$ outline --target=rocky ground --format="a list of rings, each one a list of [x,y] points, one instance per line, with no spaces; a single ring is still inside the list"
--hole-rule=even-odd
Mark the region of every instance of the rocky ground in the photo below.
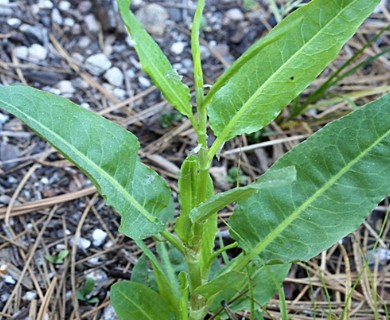
[[[108,300],[110,285],[121,279],[128,279],[140,252],[134,243],[117,232],[119,218],[96,193],[90,182],[84,175],[16,119],[5,113],[0,113],[0,319],[116,319]],[[178,169],[187,152],[197,146],[194,134],[185,119],[180,117],[164,100],[149,78],[142,71],[131,40],[122,26],[114,0],[65,1],[53,0],[0,0],[0,84],[24,83],[66,97],[85,108],[101,114],[132,131],[141,141],[141,158],[169,181],[172,190],[176,191]],[[226,146],[220,162],[215,162],[212,171],[218,190],[226,190],[234,184],[237,177],[233,169],[240,165],[242,184],[254,180],[278,158],[305,137],[325,124],[352,109],[350,101],[360,106],[390,89],[390,64],[388,53],[358,69],[330,90],[333,96],[323,97],[315,110],[287,121],[288,111],[275,123],[259,134],[236,138]],[[285,284],[289,309],[294,319],[313,319],[313,301],[317,301],[317,318],[322,316],[328,308],[324,287],[331,292],[330,308],[337,315],[341,312],[348,280],[355,281],[362,267],[359,247],[367,254],[374,254],[377,268],[373,268],[377,292],[383,301],[381,305],[390,304],[389,251],[389,224],[383,221],[390,201],[385,200],[376,209],[363,227],[321,256],[306,264],[295,264]],[[257,39],[266,34],[277,22],[268,1],[207,0],[201,47],[206,84],[212,84],[223,71]],[[160,45],[186,83],[193,84],[189,32],[196,3],[190,0],[174,1],[156,1],[134,0],[131,5],[138,17]],[[347,44],[338,58],[304,94],[301,100],[356,52],[373,36],[389,25],[390,17],[388,2],[384,1],[359,30],[358,34]],[[372,319],[373,287],[367,272],[352,295],[356,319]],[[389,47],[389,30],[366,49],[354,64],[361,62]],[[92,291],[84,295],[82,289],[88,277],[95,279]],[[276,296],[269,306],[269,316],[278,319]],[[381,254],[371,249],[383,225],[384,231],[379,243]],[[250,153],[241,153],[238,147],[258,143],[257,149]],[[277,1],[282,16],[294,9],[282,1]],[[228,217],[232,212],[228,210],[221,216]],[[347,96],[348,100],[334,97]]]

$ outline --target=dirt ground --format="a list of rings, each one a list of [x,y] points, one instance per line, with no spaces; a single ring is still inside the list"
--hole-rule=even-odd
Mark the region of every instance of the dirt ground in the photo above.
[[[132,268],[141,253],[133,242],[118,233],[119,216],[105,204],[85,175],[14,117],[1,111],[0,116],[0,319],[117,319],[109,302],[109,287],[117,281],[130,278]],[[49,0],[0,0],[0,84],[24,83],[66,97],[83,107],[98,113],[130,130],[141,140],[141,160],[166,178],[175,195],[180,164],[197,142],[188,122],[171,108],[141,69],[132,42],[121,23],[114,0],[69,1]],[[319,256],[306,263],[294,264],[284,284],[289,312],[292,319],[329,319],[328,312],[337,320],[344,310],[346,297],[351,293],[351,303],[347,306],[350,319],[374,319],[374,310],[379,310],[379,319],[385,319],[385,309],[390,307],[390,243],[389,223],[385,219],[390,199],[385,199],[358,230]],[[220,160],[213,163],[213,177],[219,191],[231,188],[235,183],[234,168],[240,167],[242,184],[252,182],[286,152],[325,124],[378,97],[390,89],[390,65],[389,56],[390,34],[388,29],[361,52],[348,69],[359,66],[311,105],[308,111],[290,118],[289,108],[273,123],[259,133],[238,137],[226,144]],[[207,0],[201,45],[206,84],[212,84],[219,75],[256,40],[265,35],[277,22],[268,1]],[[196,1],[139,1],[132,1],[132,7],[138,15],[151,3],[159,4],[159,16],[165,18],[147,22],[156,40],[186,83],[192,86],[193,82],[189,34]],[[301,102],[371,39],[390,24],[390,2],[383,1],[343,49],[339,56],[299,98]],[[267,307],[268,319],[280,319],[278,298],[276,295]],[[82,295],[82,289],[87,277],[94,278],[94,285],[90,294]],[[277,3],[283,15],[288,13],[287,1],[281,0]],[[231,215],[233,208],[228,208],[219,214],[226,219]],[[242,146],[255,145],[252,151],[242,152]],[[369,266],[364,265],[362,257],[371,258]],[[221,222],[221,232],[225,235],[225,225]],[[249,319],[245,313],[239,319]]]

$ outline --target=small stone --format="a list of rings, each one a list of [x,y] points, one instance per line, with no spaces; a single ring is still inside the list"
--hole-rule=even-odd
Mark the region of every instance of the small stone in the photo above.
[[[150,87],[151,85],[151,84],[150,80],[142,76],[141,75],[138,79],[139,83],[142,87]]]
[[[15,56],[19,59],[23,59],[23,60],[27,59],[29,51],[27,47],[23,46],[20,46],[15,48]]]
[[[0,203],[6,205],[8,205],[10,203],[11,199],[11,197],[6,195],[1,195],[0,198]]]
[[[80,13],[85,14],[90,11],[92,7],[92,3],[89,1],[81,1],[78,6],[78,11],[80,11]]]
[[[107,237],[107,233],[104,231],[100,229],[95,229],[92,234],[93,241],[93,245],[97,247],[98,247],[103,244]]]
[[[88,47],[90,45],[91,41],[89,37],[83,36],[79,39],[78,44],[78,46],[83,49]]]
[[[75,20],[71,18],[68,17],[64,19],[64,25],[69,27],[73,27],[75,24]]]
[[[43,9],[52,9],[54,5],[53,4],[50,0],[44,0],[39,2],[39,6]]]
[[[110,304],[105,307],[103,313],[101,320],[119,320],[118,316],[117,316],[115,311],[112,305]]]
[[[136,16],[140,22],[148,32],[156,36],[160,36],[164,34],[168,17],[168,14],[164,7],[157,4],[149,4],[137,11]]]
[[[126,91],[120,88],[114,88],[113,93],[118,99],[123,100],[124,100],[124,99],[126,95]]]
[[[0,6],[8,6],[9,4],[9,0],[0,0]]]
[[[84,19],[86,26],[89,31],[94,33],[99,31],[100,27],[100,25],[98,21],[93,14],[88,14]]]
[[[96,76],[100,75],[111,67],[111,63],[107,56],[101,53],[97,54],[92,55],[86,59],[85,64],[86,67],[88,71],[92,74]]]
[[[68,11],[71,7],[71,3],[67,1],[61,1],[58,6],[61,11]]]
[[[91,109],[90,108],[90,105],[88,103],[84,102],[80,104],[81,107],[87,110]]]
[[[0,16],[9,16],[13,14],[13,10],[11,8],[3,6],[0,6]]]
[[[14,160],[15,159],[19,157],[20,152],[19,148],[15,145],[6,142],[2,142],[0,145],[0,161]],[[7,163],[3,164],[4,169],[7,170],[12,168],[18,165],[18,163],[16,162],[9,162],[11,163]]]
[[[8,284],[12,285],[16,284],[16,280],[14,279],[9,275],[5,275],[4,278],[4,282]]]
[[[45,41],[46,36],[45,35],[45,29],[41,27],[28,25],[29,24],[22,24],[19,28],[19,30],[26,34],[29,38],[31,41],[31,38],[38,40],[40,43],[44,43]]]
[[[85,250],[89,248],[91,245],[91,241],[82,237],[79,237],[78,240],[78,244],[77,244],[79,248],[81,248]]]
[[[6,123],[9,119],[9,116],[0,112],[0,125],[2,125]]]
[[[72,94],[76,92],[76,91],[71,82],[72,81],[65,80],[61,80],[56,86],[56,88],[60,90],[61,94],[66,95]]]
[[[54,8],[51,13],[51,19],[58,25],[62,25],[63,23],[63,19],[61,15],[59,10],[56,8]]]
[[[244,19],[244,15],[242,11],[240,9],[236,8],[232,8],[226,12],[226,16],[229,20],[234,21],[242,21]]]
[[[108,241],[104,244],[103,249],[107,250],[108,249],[110,248],[115,244],[110,240]]]
[[[27,301],[31,301],[35,299],[36,299],[37,295],[37,293],[32,291],[27,291],[23,297],[23,300]]]
[[[49,179],[47,177],[43,177],[41,180],[41,183],[45,185],[48,185],[49,183]]]
[[[118,87],[122,85],[123,84],[124,76],[121,70],[117,67],[113,67],[106,71],[105,75],[104,73],[104,78],[111,84]]]
[[[28,50],[28,55],[30,59],[41,61],[46,59],[48,54],[47,49],[42,46],[38,44],[33,44]]]
[[[17,18],[10,18],[7,20],[7,24],[12,27],[16,27],[20,25],[21,24],[21,20]]]
[[[91,272],[86,275],[87,278],[92,278],[95,282],[96,287],[98,287],[105,283],[107,281],[108,277],[106,273],[102,270],[101,269],[97,269]]]
[[[177,54],[175,55],[179,55],[183,52],[186,45],[186,43],[184,42],[177,42],[173,43],[173,44],[170,49],[172,53]]]

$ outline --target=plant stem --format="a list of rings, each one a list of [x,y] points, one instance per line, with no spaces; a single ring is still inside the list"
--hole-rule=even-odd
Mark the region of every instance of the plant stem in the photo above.
[[[200,147],[199,156],[199,172],[197,202],[200,203],[205,201],[207,197],[207,184],[209,177],[207,134],[207,110],[204,104],[204,86],[201,62],[199,40],[199,33],[203,10],[205,6],[205,0],[199,0],[197,6],[193,22],[191,38],[191,43],[194,66],[194,78],[196,94],[196,99],[198,118],[198,128],[197,126],[198,143]],[[200,259],[202,242],[203,228],[203,223],[197,223],[193,226],[194,234],[194,240],[185,257],[188,266],[190,287],[190,302],[189,319],[194,320],[199,320],[203,319],[206,311],[206,299],[200,295],[194,294],[194,290],[202,285],[202,273]]]

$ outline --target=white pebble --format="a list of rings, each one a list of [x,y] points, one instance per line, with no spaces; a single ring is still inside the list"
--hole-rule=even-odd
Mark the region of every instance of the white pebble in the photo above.
[[[71,3],[67,1],[62,1],[58,4],[60,5],[58,6],[60,10],[64,11],[68,11],[71,7]]]
[[[31,301],[35,299],[36,299],[37,295],[37,293],[32,291],[27,291],[23,297],[23,300],[27,301]]]
[[[12,27],[16,27],[20,25],[21,24],[21,20],[17,18],[10,18],[7,20],[7,24]]]
[[[8,284],[12,285],[16,283],[16,280],[14,279],[9,275],[5,275],[4,278],[4,282]]]
[[[0,4],[1,6],[5,6],[9,5],[9,0],[0,0]]]
[[[186,43],[184,42],[175,42],[171,47],[171,52],[177,55],[179,55],[183,52],[186,45]]]
[[[71,82],[72,81],[65,80],[63,80],[58,83],[57,82],[56,88],[60,90],[62,94],[72,94],[76,91]]]
[[[87,48],[90,45],[91,41],[89,38],[89,37],[84,36],[79,39],[78,44],[79,47],[85,49],[83,48]]]
[[[85,64],[86,67],[91,74],[98,76],[100,75],[111,67],[111,63],[107,56],[101,53],[97,54],[92,55],[86,59]]]
[[[93,14],[87,14],[89,15],[85,16],[84,21],[86,25],[88,30],[91,32],[98,32],[100,28],[100,25],[98,21]]]
[[[0,114],[0,123],[1,125],[5,123],[9,120],[9,116],[5,114],[1,113]]]
[[[23,46],[20,46],[15,48],[15,54],[18,59],[23,59],[23,60],[27,59],[29,51],[27,47]]]
[[[53,7],[53,3],[49,0],[41,0],[38,5],[39,5],[40,8],[45,9],[52,9]]]
[[[231,20],[232,21],[240,21],[244,19],[244,15],[242,11],[237,8],[233,8],[229,10],[226,13],[227,18]]]
[[[142,76],[141,75],[138,79],[139,82],[141,86],[146,87],[150,87],[151,85],[151,84],[150,80]]]
[[[47,57],[48,52],[47,51],[44,47],[38,44],[33,44],[28,50],[28,55],[30,59],[41,61],[46,59]]]
[[[60,11],[56,8],[54,8],[51,13],[51,19],[58,25],[62,25],[63,23],[63,17],[61,15]]]
[[[104,78],[111,84],[118,87],[122,85],[123,83],[124,77],[122,71],[117,67],[113,67],[106,71],[105,75],[104,73]]]
[[[68,17],[64,19],[64,25],[69,27],[73,27],[75,24],[75,20],[71,18]]]
[[[104,231],[100,229],[95,229],[92,234],[93,241],[93,245],[96,246],[100,246],[104,242],[107,237],[107,233]]]
[[[126,95],[126,91],[120,88],[114,88],[113,93],[118,99],[123,100],[124,100],[124,99]]]
[[[78,247],[79,247],[85,250],[89,248],[91,245],[91,241],[82,237],[79,237],[78,240],[78,245],[77,243]]]
[[[45,185],[47,185],[49,183],[49,179],[47,177],[43,177],[41,180],[41,183]]]

